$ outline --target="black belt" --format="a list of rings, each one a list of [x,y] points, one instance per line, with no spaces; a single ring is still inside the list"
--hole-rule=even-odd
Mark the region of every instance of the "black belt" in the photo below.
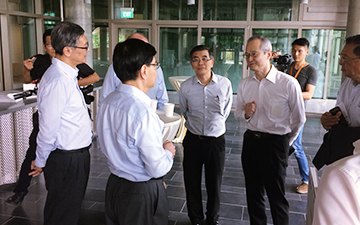
[[[189,131],[188,130],[189,135],[190,133],[191,135],[196,137],[201,140],[206,139],[216,139],[222,137],[224,134],[218,137],[208,136],[198,135],[194,134]]]
[[[267,138],[272,137],[276,137],[274,136],[278,137],[285,136],[288,134],[282,135],[274,134],[262,132],[257,131],[253,131],[248,129],[247,132],[252,135],[257,139]]]
[[[58,149],[54,150],[54,152],[61,153],[81,153],[85,151],[89,150],[89,149],[91,145],[91,144],[88,146],[80,149],[70,150],[66,150]]]

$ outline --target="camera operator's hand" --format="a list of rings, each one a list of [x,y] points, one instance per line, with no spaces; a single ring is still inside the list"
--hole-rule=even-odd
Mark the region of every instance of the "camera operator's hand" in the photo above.
[[[325,130],[330,130],[332,126],[338,124],[340,120],[341,111],[340,111],[333,115],[329,112],[325,112],[321,117],[321,123]]]
[[[272,55],[271,59],[278,58],[282,55],[278,54],[278,53],[282,51],[281,50],[277,50],[273,52]]]
[[[256,105],[254,100],[253,102],[249,103],[246,103],[245,106],[245,119],[249,119],[254,113],[256,109]]]
[[[24,60],[23,62],[24,66],[23,71],[23,82],[26,83],[31,83],[32,81],[31,75],[30,74],[30,70],[34,69],[33,68],[33,62],[35,59],[35,57],[32,57],[32,58]]]
[[[32,68],[33,70],[33,62],[35,59],[35,57],[33,57],[28,59],[27,59],[23,61],[24,66],[26,69],[30,71]]]

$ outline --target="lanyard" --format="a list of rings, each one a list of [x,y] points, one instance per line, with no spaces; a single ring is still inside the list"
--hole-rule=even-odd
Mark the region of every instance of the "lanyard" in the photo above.
[[[306,61],[304,61],[304,62],[300,67],[294,77],[296,79],[299,74],[301,70],[304,66],[306,63]],[[295,63],[291,66],[290,75],[292,75],[292,71],[295,64]]]

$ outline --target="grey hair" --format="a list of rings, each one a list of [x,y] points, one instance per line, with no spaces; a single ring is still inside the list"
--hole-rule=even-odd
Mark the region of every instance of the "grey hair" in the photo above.
[[[272,51],[272,47],[271,43],[269,39],[261,35],[257,35],[250,37],[247,41],[248,44],[251,41],[259,39],[261,41],[261,45],[260,47],[263,52],[267,52],[268,50]]]
[[[345,42],[346,46],[347,44],[351,45],[355,45],[356,47],[354,49],[353,53],[358,57],[360,57],[360,35],[353,35],[355,36],[351,36],[347,38],[346,38]]]

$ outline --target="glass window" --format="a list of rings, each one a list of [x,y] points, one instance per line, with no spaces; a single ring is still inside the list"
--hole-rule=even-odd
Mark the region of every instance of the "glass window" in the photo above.
[[[16,1],[8,1],[8,4],[9,10],[14,11],[19,11],[31,13],[34,13],[34,0],[18,0]]]
[[[104,77],[107,71],[107,69],[109,65],[109,53],[112,57],[112,52],[109,52],[109,31],[108,24],[106,23],[95,23],[93,24],[92,33],[92,42],[93,64],[93,68],[98,74],[100,76]]]
[[[309,53],[306,58],[306,61],[317,69],[317,75],[318,77],[314,94],[312,98],[323,98],[325,78],[325,73],[327,57],[327,52],[329,36],[330,30],[316,29],[312,29],[308,30],[302,30],[302,37],[307,38],[309,42]]]
[[[92,11],[92,18],[95,19],[108,19],[108,0],[97,0],[95,1],[91,1]]]
[[[237,94],[237,88],[239,83],[242,78],[243,55],[243,51],[242,47],[244,44],[244,29],[220,28],[202,28],[202,44],[203,44],[211,48],[214,54],[215,61],[214,65],[213,70],[216,74],[222,75],[229,78],[232,84],[233,92]]]
[[[286,54],[290,54],[291,56],[291,50],[292,46],[291,45],[293,41],[297,39],[298,31],[297,29],[253,29],[253,35],[261,35],[267,37],[271,42],[273,51],[277,50],[281,50],[279,54],[283,55]]]
[[[60,17],[60,0],[43,0],[43,8],[44,14],[45,16]]]
[[[329,69],[327,87],[327,98],[332,99],[336,99],[338,90],[340,88],[342,76],[341,67],[339,64],[339,60],[338,56],[341,52],[344,46],[344,44],[346,37],[346,32],[344,31],[339,31],[333,30],[332,33],[331,48],[331,52],[329,65]]]
[[[48,30],[49,29],[53,29],[55,27],[56,23],[56,21],[46,20],[44,20],[44,31]]]
[[[287,0],[253,0],[252,3],[252,13],[251,11],[252,20],[259,21],[294,21],[298,20],[299,8],[300,5],[298,0],[291,0],[293,1]]]
[[[114,0],[114,15],[115,19],[121,19],[121,8],[134,8],[133,15],[133,19],[138,20],[151,20],[152,18],[152,0],[134,0],[130,1],[118,0]]]
[[[196,0],[194,5],[188,5],[186,0],[176,0],[172,1],[166,0],[159,0],[158,2],[159,20],[197,20],[198,14],[198,0],[197,2]]]
[[[147,28],[119,28],[118,31],[118,42],[122,42],[126,40],[128,37],[134,33],[139,33],[143,35],[148,39],[149,39],[149,29]]]
[[[29,58],[37,53],[36,42],[36,34],[35,19],[31,18],[16,16],[9,16],[9,24],[12,29],[9,29],[10,47],[11,51],[12,49],[11,55],[11,59],[13,74],[13,89],[22,88],[23,79],[22,75],[23,65],[23,60]]]
[[[190,60],[189,55],[190,51],[193,47],[197,45],[197,28],[160,28],[160,45],[159,56],[164,76],[165,83],[168,90],[175,90],[168,80],[169,77],[174,76],[191,76],[196,75],[192,68],[190,64]]]
[[[235,21],[246,20],[247,16],[247,0],[228,1],[222,0],[205,0],[207,1],[203,1],[203,20],[220,20]]]

